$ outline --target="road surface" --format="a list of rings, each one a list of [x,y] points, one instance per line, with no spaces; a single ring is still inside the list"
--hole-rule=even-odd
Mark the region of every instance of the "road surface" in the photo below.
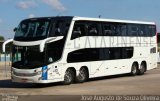
[[[32,84],[27,84],[15,83],[11,82],[10,77],[8,74],[7,76],[2,74],[2,70],[0,73],[0,94],[5,94],[24,95],[160,95],[160,65],[158,65],[158,68],[148,71],[143,75],[141,76],[135,76],[135,77],[127,75],[110,76],[101,78],[91,79],[87,82],[78,84],[64,85],[63,85],[60,83],[56,83],[48,84],[44,86],[40,86]]]

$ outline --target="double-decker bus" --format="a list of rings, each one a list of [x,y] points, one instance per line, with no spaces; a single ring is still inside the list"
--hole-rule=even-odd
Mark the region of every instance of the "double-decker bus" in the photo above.
[[[62,82],[65,84],[70,84],[74,82],[82,83],[86,81],[90,78],[121,74],[129,73],[133,75],[143,75],[146,71],[157,67],[157,53],[156,30],[156,24],[153,22],[136,21],[122,20],[109,19],[95,18],[64,16],[58,16],[56,17],[50,17],[32,18],[21,21],[18,27],[14,29],[15,33],[14,39],[7,40],[3,45],[3,50],[5,53],[5,47],[8,42],[13,42],[12,57],[11,78],[13,82],[32,83],[41,83]]]

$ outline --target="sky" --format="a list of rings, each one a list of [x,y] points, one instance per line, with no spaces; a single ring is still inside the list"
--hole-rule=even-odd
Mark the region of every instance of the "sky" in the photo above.
[[[24,19],[33,17],[37,17],[58,16],[75,16],[90,17],[97,18],[100,14],[102,18],[116,19],[129,20],[150,21],[155,22],[157,25],[157,29],[159,33],[160,31],[160,0],[0,0],[0,36],[4,36],[5,38],[6,39],[13,38],[14,34],[13,29],[18,26],[19,22]]]

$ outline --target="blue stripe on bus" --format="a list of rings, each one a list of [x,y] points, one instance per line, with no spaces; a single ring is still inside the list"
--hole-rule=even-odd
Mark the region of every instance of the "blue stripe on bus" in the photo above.
[[[42,67],[42,80],[47,80],[48,76],[47,77],[48,74],[48,70],[47,72],[48,67],[47,66],[43,66],[45,67]]]

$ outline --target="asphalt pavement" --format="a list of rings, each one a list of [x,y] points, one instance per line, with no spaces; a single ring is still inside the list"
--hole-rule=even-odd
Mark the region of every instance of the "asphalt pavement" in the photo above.
[[[45,85],[26,84],[20,83],[15,83],[11,82],[10,78],[10,74],[9,70],[7,73],[9,74],[5,75],[4,71],[2,75],[2,70],[0,73],[0,94],[6,94],[25,95],[160,95],[160,65],[158,65],[158,68],[148,71],[143,75],[135,76],[131,76],[127,74],[123,75],[110,76],[93,79],[91,79],[88,81],[84,83],[67,85],[64,85],[60,83],[53,83]]]

